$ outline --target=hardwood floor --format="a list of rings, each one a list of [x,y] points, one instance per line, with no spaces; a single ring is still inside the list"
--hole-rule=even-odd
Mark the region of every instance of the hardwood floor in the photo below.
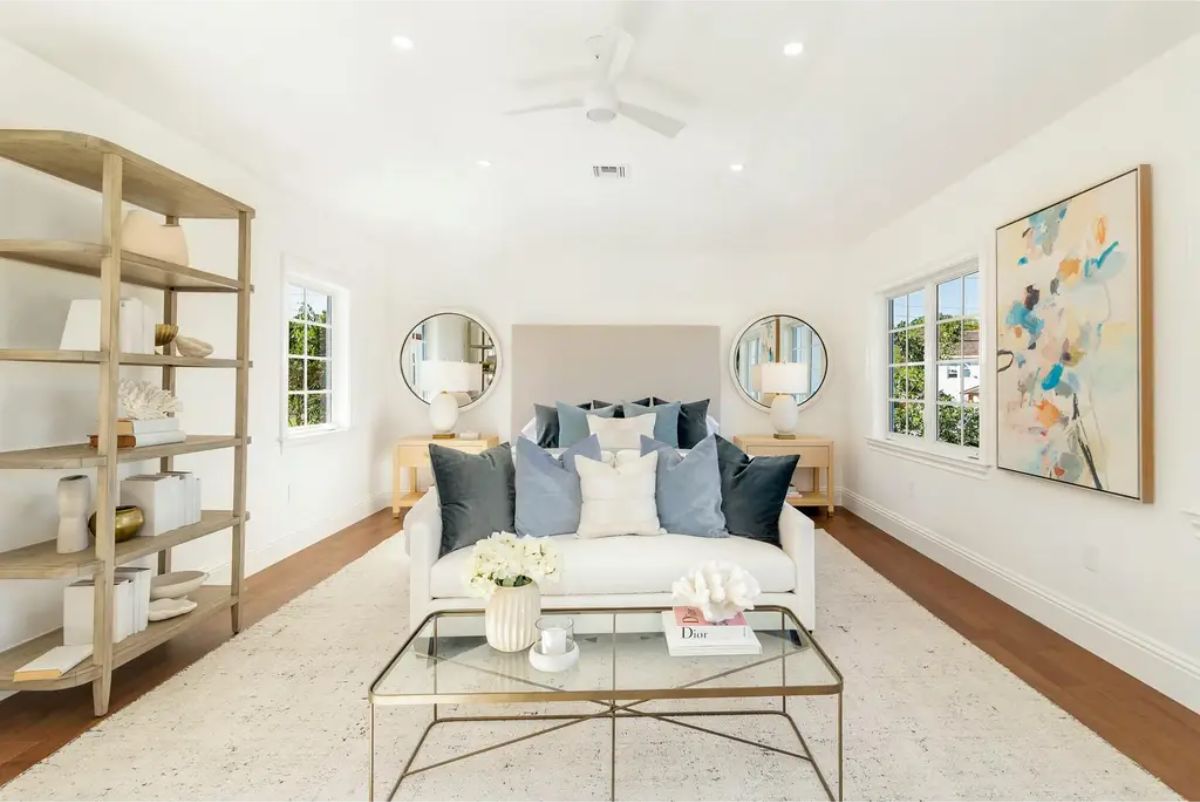
[[[1200,716],[1177,703],[948,570],[851,513],[841,510],[835,516],[818,515],[814,521],[853,553],[960,634],[1187,799],[1200,800]]]
[[[1014,609],[850,513],[841,510],[835,516],[817,514],[816,524],[954,629],[1189,800],[1200,797],[1200,717]],[[89,687],[69,691],[19,694],[0,703],[0,786],[94,725]],[[385,509],[247,579],[245,619],[249,626],[371,549],[400,527]],[[120,709],[230,637],[228,619],[221,616],[117,670],[114,680],[112,710]]]
[[[387,508],[247,578],[242,623],[247,628],[370,550],[401,527]],[[90,684],[73,689],[53,692],[25,692],[0,701],[0,781],[2,785],[90,728],[98,719],[93,716]],[[221,614],[114,671],[110,713],[119,710],[231,637],[230,618]]]

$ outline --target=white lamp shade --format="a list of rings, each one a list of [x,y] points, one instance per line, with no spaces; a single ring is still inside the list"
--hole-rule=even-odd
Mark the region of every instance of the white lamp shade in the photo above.
[[[453,393],[463,393],[480,392],[482,388],[482,364],[459,361],[439,360],[427,360],[420,363],[419,384],[422,391],[427,394],[434,395],[444,392]]]
[[[759,365],[760,370],[758,374],[758,388],[760,392],[772,394],[807,394],[810,390],[809,373],[809,364],[801,362],[772,362]]]

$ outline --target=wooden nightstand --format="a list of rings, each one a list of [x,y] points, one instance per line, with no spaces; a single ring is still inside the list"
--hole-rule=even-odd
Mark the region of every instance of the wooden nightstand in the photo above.
[[[793,439],[777,439],[770,435],[734,436],[733,443],[748,454],[756,456],[776,456],[797,454],[800,458],[795,471],[808,471],[812,479],[812,489],[804,492],[792,491],[786,500],[794,507],[825,507],[830,514],[834,514],[834,486],[835,446],[832,440],[818,437],[798,436]],[[826,476],[825,489],[821,488],[820,474],[823,470]]]
[[[492,435],[473,439],[459,438],[436,439],[426,436],[404,438],[395,445],[393,459],[393,494],[392,507],[393,517],[398,517],[401,509],[410,508],[424,496],[426,491],[418,490],[417,470],[430,465],[429,447],[431,443],[469,453],[477,454],[499,444],[499,436]],[[405,492],[402,479],[405,475],[408,480],[407,485],[409,490]]]

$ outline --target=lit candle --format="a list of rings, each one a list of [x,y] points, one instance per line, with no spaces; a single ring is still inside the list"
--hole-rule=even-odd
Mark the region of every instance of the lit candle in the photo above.
[[[559,627],[550,627],[543,630],[541,643],[542,653],[549,655],[560,655],[566,653],[566,639],[567,633],[565,628]]]

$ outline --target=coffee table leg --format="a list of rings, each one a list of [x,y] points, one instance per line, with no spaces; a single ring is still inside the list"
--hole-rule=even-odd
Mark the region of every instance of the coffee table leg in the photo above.
[[[369,701],[369,746],[370,750],[369,763],[368,798],[369,802],[373,802],[374,798],[375,752],[375,735],[374,704]]]
[[[843,753],[843,694],[840,689],[837,695],[838,719],[838,730],[837,734],[838,746],[838,796],[839,802],[844,799]]]

